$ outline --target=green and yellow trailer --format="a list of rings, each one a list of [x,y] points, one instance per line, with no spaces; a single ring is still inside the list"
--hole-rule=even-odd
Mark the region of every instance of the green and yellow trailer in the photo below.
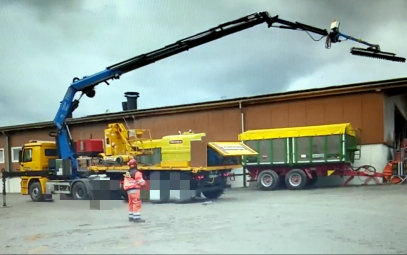
[[[292,190],[296,190],[315,185],[319,176],[325,177],[334,175],[346,178],[342,185],[346,185],[356,176],[366,176],[364,185],[373,179],[376,183],[380,183],[378,177],[382,177],[373,166],[365,165],[358,167],[353,167],[354,161],[361,159],[361,148],[357,134],[359,134],[358,130],[353,129],[350,123],[341,123],[339,124],[283,128],[251,130],[245,131],[238,136],[239,140],[251,148],[258,152],[258,155],[248,156],[244,156],[242,161],[243,167],[249,178],[248,182],[257,182],[259,189],[264,190],[274,190],[283,185]]]

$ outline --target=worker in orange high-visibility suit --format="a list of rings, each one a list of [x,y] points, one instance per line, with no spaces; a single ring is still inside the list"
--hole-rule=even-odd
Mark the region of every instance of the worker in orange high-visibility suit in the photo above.
[[[130,169],[126,174],[124,178],[123,189],[127,191],[128,197],[128,213],[129,221],[137,222],[145,222],[145,220],[141,219],[141,210],[142,202],[140,196],[140,191],[141,187],[145,185],[145,180],[144,180],[141,172],[137,170],[137,161],[133,158],[129,160],[128,165]]]

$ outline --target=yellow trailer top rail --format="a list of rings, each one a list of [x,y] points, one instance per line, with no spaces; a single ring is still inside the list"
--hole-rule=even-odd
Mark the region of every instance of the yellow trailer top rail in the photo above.
[[[340,124],[323,125],[315,126],[294,127],[286,128],[266,129],[252,130],[246,131],[238,135],[239,141],[270,139],[272,139],[298,137],[323,136],[330,135],[343,134],[347,134],[351,136],[356,136],[355,131],[352,127],[350,123],[344,123]]]

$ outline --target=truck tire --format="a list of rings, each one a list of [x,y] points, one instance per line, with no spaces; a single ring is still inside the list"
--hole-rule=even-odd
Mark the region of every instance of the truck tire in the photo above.
[[[86,200],[89,198],[89,194],[86,186],[83,182],[79,181],[75,183],[74,184],[72,190],[72,196],[74,200]]]
[[[219,190],[203,191],[202,194],[208,199],[217,199],[222,196],[222,195],[224,191],[225,190],[221,189]]]
[[[275,171],[271,170],[264,170],[259,174],[257,182],[258,184],[258,188],[261,190],[267,191],[274,190],[279,186],[280,178],[279,176]]]
[[[40,202],[44,201],[44,197],[42,193],[42,190],[40,182],[34,182],[30,185],[29,189],[29,193],[32,201],[35,202]]]
[[[298,190],[302,189],[306,186],[308,182],[308,178],[306,174],[303,170],[299,169],[292,169],[286,174],[285,179],[285,183],[287,188],[291,190]]]

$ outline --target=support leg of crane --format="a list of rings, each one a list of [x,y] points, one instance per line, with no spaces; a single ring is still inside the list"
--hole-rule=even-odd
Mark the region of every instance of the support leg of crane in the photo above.
[[[3,185],[2,189],[3,199],[3,203],[1,208],[8,208],[12,207],[7,205],[6,194],[6,179],[4,176],[2,179],[2,187]]]

